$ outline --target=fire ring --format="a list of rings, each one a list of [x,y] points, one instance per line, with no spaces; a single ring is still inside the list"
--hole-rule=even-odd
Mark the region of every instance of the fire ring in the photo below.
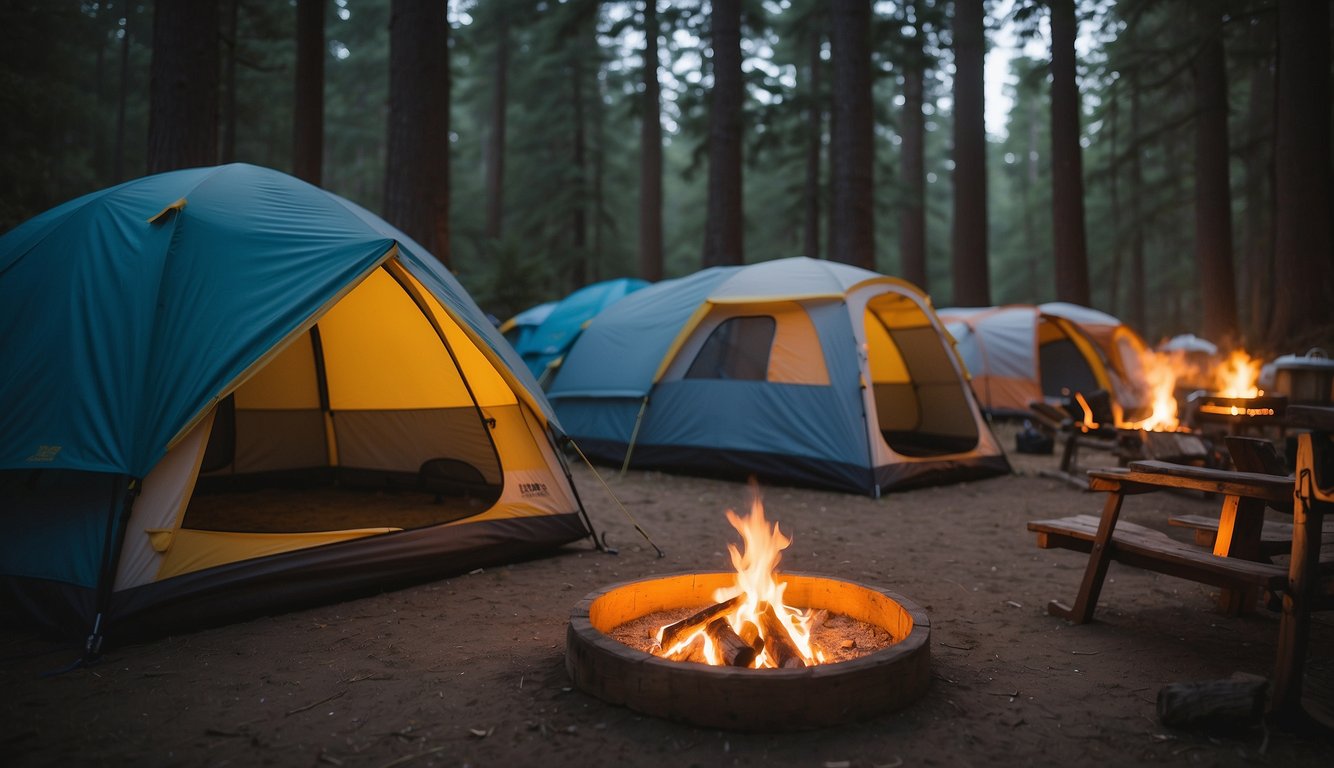
[[[903,708],[923,696],[929,682],[929,620],[924,610],[900,595],[853,582],[785,572],[776,578],[787,583],[786,601],[795,607],[827,610],[879,626],[895,637],[895,644],[854,660],[797,669],[751,669],[672,661],[631,648],[609,636],[614,627],[653,612],[711,604],[714,589],[733,585],[736,573],[689,573],[617,584],[588,594],[572,611],[567,634],[565,668],[577,687],[610,703],[622,705],[647,715],[700,726],[745,731],[770,731],[817,728],[843,723]]]

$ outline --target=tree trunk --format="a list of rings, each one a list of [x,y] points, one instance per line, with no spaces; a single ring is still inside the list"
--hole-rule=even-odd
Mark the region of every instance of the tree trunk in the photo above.
[[[450,262],[449,221],[449,112],[450,84],[448,51],[449,29],[445,3],[440,0],[391,0],[389,121],[385,189],[385,213],[387,219],[449,266]]]
[[[325,0],[297,0],[297,47],[293,159],[294,175],[317,186],[322,185],[322,172],[324,113]]]
[[[926,195],[925,166],[924,73],[919,63],[908,63],[904,75],[904,104],[901,119],[901,177],[904,199],[900,220],[901,277],[929,292],[926,247],[926,227],[925,204]]]
[[[127,5],[125,12],[123,33],[120,49],[120,88],[118,100],[113,153],[112,182],[119,183],[125,179],[125,127],[127,103],[130,86],[129,56],[134,8]]]
[[[1036,203],[1039,186],[1041,182],[1040,156],[1040,128],[1039,124],[1041,109],[1038,99],[1029,97],[1027,108],[1029,110],[1026,165],[1022,186],[1023,210],[1023,230],[1028,252],[1027,265],[1029,290],[1035,293],[1038,289],[1042,263],[1042,248],[1039,244],[1035,213],[1038,207]]]
[[[509,59],[509,24],[507,11],[502,7],[497,10],[495,47],[493,67],[490,130],[485,152],[486,170],[486,209],[485,236],[496,240],[501,237],[504,193],[504,168],[506,135],[508,67]]]
[[[1111,260],[1109,281],[1109,310],[1116,315],[1120,305],[1120,283],[1123,249],[1123,240],[1121,233],[1120,196],[1119,191],[1120,159],[1118,153],[1118,119],[1119,115],[1118,86],[1119,80],[1114,80],[1109,90],[1109,140],[1110,146],[1108,171],[1112,237],[1111,248]]]
[[[107,112],[106,60],[107,41],[105,31],[103,14],[108,9],[100,3],[93,6],[91,24],[97,45],[96,62],[94,66],[95,76],[95,114],[89,115],[90,123],[88,130],[93,134],[93,149],[92,168],[95,178],[104,181],[108,171],[107,164],[108,149],[106,132],[103,128],[102,117]]]
[[[1131,229],[1129,304],[1130,324],[1142,333],[1146,330],[1146,291],[1144,226],[1140,204],[1143,194],[1141,128],[1141,98],[1138,71],[1130,75],[1131,102],[1130,113],[1130,149],[1128,157],[1130,225]]]
[[[644,87],[640,145],[641,153],[639,228],[639,272],[642,279],[655,283],[663,278],[663,237],[662,233],[663,173],[660,82],[659,84],[659,24],[656,7],[657,0],[644,0],[644,25],[645,41],[643,83]]]
[[[817,31],[812,30],[808,36],[808,73],[807,86],[808,96],[805,176],[803,188],[803,254],[810,258],[821,258],[820,237],[821,192],[820,179],[823,142],[823,104],[821,96],[821,81],[823,36]]]
[[[587,205],[588,201],[585,129],[585,106],[582,59],[583,50],[576,44],[572,49],[570,69],[572,122],[572,164],[575,180],[572,191],[574,202],[571,213],[571,250],[574,262],[570,265],[571,291],[587,284],[588,265],[587,232]]]
[[[604,227],[606,206],[605,202],[606,150],[606,116],[607,94],[604,84],[595,83],[596,95],[590,102],[592,113],[590,124],[592,131],[592,160],[590,209],[592,213],[591,228],[591,247],[587,277],[590,283],[604,279],[605,249]]]
[[[1217,10],[1208,5],[1197,5],[1203,40],[1195,62],[1196,135],[1195,176],[1195,252],[1203,311],[1203,333],[1213,342],[1228,346],[1238,341],[1236,294],[1232,255],[1231,191],[1229,181],[1229,157],[1227,85],[1221,23]]]
[[[840,0],[831,5],[832,92],[832,112],[837,116],[832,123],[831,202],[831,228],[829,234],[829,259],[875,270],[873,166],[874,160],[870,43],[871,4],[869,0]]]
[[[1329,70],[1329,3],[1288,0],[1280,4],[1275,157],[1276,238],[1275,243],[1275,305],[1269,336],[1273,349],[1292,351],[1293,342],[1303,345],[1320,330],[1329,333],[1330,309],[1334,304],[1330,223],[1329,169],[1330,165]],[[1317,329],[1317,318],[1323,318],[1324,329]]]
[[[711,14],[713,62],[713,89],[711,98],[709,141],[708,201],[706,213],[705,242],[702,262],[704,267],[744,263],[743,240],[742,160],[742,106],[744,94],[741,66],[740,35],[740,0],[714,0]]]
[[[227,53],[222,88],[224,94],[221,121],[222,144],[221,149],[221,163],[235,163],[236,152],[237,114],[236,77],[239,42],[237,38],[240,0],[228,0],[227,16],[228,26],[225,42]]]
[[[1080,100],[1076,84],[1075,42],[1077,31],[1073,0],[1051,0],[1052,64],[1051,106],[1053,178],[1053,247],[1055,259],[1056,295],[1058,300],[1086,306],[1090,304],[1090,295],[1084,214],[1084,196],[1080,139]]]
[[[1272,309],[1273,263],[1273,177],[1272,154],[1274,108],[1274,59],[1272,53],[1275,35],[1271,18],[1256,20],[1251,31],[1251,42],[1254,48],[1263,52],[1254,59],[1249,76],[1249,93],[1246,119],[1247,133],[1243,158],[1245,179],[1242,247],[1244,254],[1242,271],[1244,275],[1247,337],[1251,343],[1262,341],[1268,328]]]
[[[984,113],[985,97],[983,83],[985,45],[984,28],[984,10],[982,0],[956,0],[953,27],[955,56],[954,173],[954,202],[952,275],[953,279],[953,304],[960,306],[989,306],[991,302],[989,285],[986,148]]]
[[[147,169],[150,174],[179,169],[214,165],[217,161],[218,10],[216,0],[196,0],[192,2],[160,2],[155,5],[150,93]]]

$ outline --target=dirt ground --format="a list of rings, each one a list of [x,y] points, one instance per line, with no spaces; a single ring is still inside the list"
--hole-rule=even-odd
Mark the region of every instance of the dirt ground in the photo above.
[[[677,725],[605,703],[573,688],[563,666],[569,610],[587,593],[614,583],[674,572],[727,569],[726,543],[737,539],[722,513],[747,504],[746,483],[600,468],[615,494],[667,555],[658,559],[586,467],[576,467],[575,479],[593,520],[620,554],[602,554],[581,542],[543,559],[493,568],[375,596],[113,649],[97,664],[52,675],[79,657],[76,648],[49,644],[10,626],[0,628],[0,755],[7,766],[590,766],[807,766],[846,767],[1122,764],[1326,766],[1334,763],[1334,743],[1263,728],[1212,734],[1172,730],[1158,723],[1156,693],[1166,683],[1222,679],[1237,671],[1270,675],[1279,619],[1269,612],[1233,619],[1215,612],[1212,588],[1113,564],[1094,623],[1075,627],[1045,614],[1049,599],[1073,600],[1086,558],[1070,551],[1037,549],[1025,521],[1100,510],[1101,498],[1036,474],[1056,458],[1015,456],[1015,476],[868,498],[777,486],[763,488],[767,515],[794,539],[781,568],[852,580],[897,591],[923,606],[930,616],[932,681],[925,697],[905,710],[838,727],[806,732],[749,734]],[[1167,531],[1166,512],[1213,513],[1217,501],[1156,493],[1128,500],[1122,518]],[[1312,630],[1308,690],[1334,699],[1334,620],[1322,614]]]

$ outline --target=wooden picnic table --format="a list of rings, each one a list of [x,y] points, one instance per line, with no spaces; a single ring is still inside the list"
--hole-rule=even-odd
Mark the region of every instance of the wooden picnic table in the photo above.
[[[1311,612],[1334,608],[1334,593],[1328,573],[1321,572],[1324,516],[1334,508],[1334,408],[1291,406],[1287,415],[1287,426],[1309,430],[1299,435],[1295,476],[1230,471],[1152,461],[1131,462],[1126,468],[1090,470],[1090,489],[1108,493],[1101,516],[1082,515],[1030,522],[1027,527],[1038,535],[1039,548],[1061,547],[1088,553],[1089,557],[1073,607],[1053,600],[1047,610],[1078,625],[1091,621],[1109,564],[1113,561],[1221,587],[1220,606],[1232,614],[1251,609],[1260,590],[1280,598],[1283,612],[1277,647],[1270,715],[1281,723],[1312,722],[1300,703]],[[1219,495],[1222,501],[1211,550],[1178,541],[1157,530],[1118,521],[1125,498],[1169,489],[1183,489]],[[1267,558],[1276,551],[1277,524],[1263,520],[1266,506],[1292,511],[1288,565],[1276,565]]]
[[[1091,620],[1109,564],[1113,561],[1221,587],[1223,607],[1233,614],[1247,609],[1258,589],[1278,589],[1286,577],[1286,568],[1266,562],[1261,542],[1265,503],[1292,499],[1293,479],[1255,473],[1227,471],[1148,460],[1130,463],[1129,467],[1089,470],[1090,489],[1108,494],[1095,529],[1088,515],[1030,522],[1027,527],[1038,534],[1039,548],[1061,547],[1089,552],[1089,559],[1073,607],[1054,600],[1047,606],[1050,613],[1078,624]],[[1209,552],[1177,541],[1157,530],[1117,522],[1126,497],[1170,489],[1183,489],[1218,494],[1223,497],[1214,547]]]

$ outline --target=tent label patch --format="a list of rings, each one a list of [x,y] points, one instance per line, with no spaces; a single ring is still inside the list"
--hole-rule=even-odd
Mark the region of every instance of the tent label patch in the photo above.
[[[57,445],[40,445],[35,452],[26,459],[27,462],[43,463],[52,462],[61,450],[63,446]]]
[[[537,497],[546,497],[550,496],[546,483],[536,482],[525,482],[518,484],[521,495],[526,498]]]

